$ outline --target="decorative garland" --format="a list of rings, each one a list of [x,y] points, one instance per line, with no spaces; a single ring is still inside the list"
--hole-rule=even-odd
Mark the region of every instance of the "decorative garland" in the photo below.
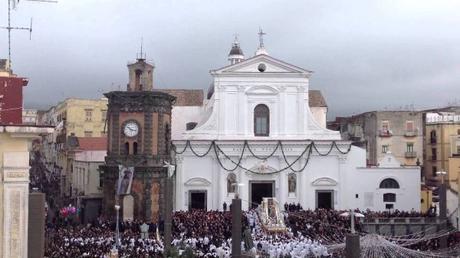
[[[244,141],[242,150],[237,162],[231,159],[218,145],[215,140],[211,141],[209,147],[205,153],[201,154],[197,152],[193,148],[191,144],[190,140],[186,140],[185,147],[181,151],[177,151],[176,145],[172,144],[173,148],[172,148],[176,155],[178,154],[182,154],[189,148],[194,155],[201,158],[206,156],[213,150],[217,160],[219,164],[224,170],[228,172],[232,172],[239,168],[252,173],[257,174],[272,174],[279,173],[288,169],[296,173],[300,173],[305,169],[309,162],[313,150],[321,156],[326,156],[330,154],[334,148],[341,154],[346,154],[350,152],[351,148],[351,143],[348,147],[346,151],[342,151],[338,146],[336,141],[333,141],[329,149],[326,153],[321,153],[318,149],[315,142],[313,141],[306,145],[305,148],[299,156],[290,164],[287,158],[281,140],[278,140],[274,150],[267,156],[264,157],[256,155],[249,145],[247,140]],[[280,149],[284,160],[287,166],[281,169],[275,171],[269,172],[265,172],[255,171],[242,166],[241,164],[243,159],[246,148],[247,148],[251,155],[257,159],[262,160],[266,160],[271,157],[274,156],[277,150]],[[223,163],[219,154],[221,154],[227,159],[231,161],[235,166],[231,168],[227,168]],[[305,163],[299,170],[292,168],[296,163],[307,154]]]

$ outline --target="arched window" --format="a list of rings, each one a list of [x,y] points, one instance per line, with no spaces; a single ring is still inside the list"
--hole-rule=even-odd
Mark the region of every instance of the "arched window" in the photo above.
[[[129,155],[130,153],[129,142],[126,142],[125,145],[125,155]]]
[[[233,173],[229,173],[227,177],[227,192],[230,193],[235,193],[236,191],[236,175]]]
[[[138,144],[139,143],[135,142],[133,144],[133,154],[136,155],[138,154]]]
[[[255,136],[269,136],[269,122],[270,113],[269,109],[266,105],[262,104],[260,104],[255,107],[254,112],[254,132]]]
[[[383,195],[383,201],[386,202],[396,202],[396,194],[392,193],[386,193],[384,194]]]
[[[379,189],[380,188],[389,189],[398,189],[400,188],[399,184],[396,180],[389,178],[385,179],[380,183]]]

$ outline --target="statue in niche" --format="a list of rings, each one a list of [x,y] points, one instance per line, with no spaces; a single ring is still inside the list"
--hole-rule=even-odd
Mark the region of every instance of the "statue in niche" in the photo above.
[[[236,186],[237,188],[236,182],[237,184],[236,175],[233,173],[229,173],[227,177],[227,192],[230,193],[235,193],[236,191]]]
[[[290,175],[289,173],[288,180],[288,187],[289,193],[295,193],[296,191],[296,174],[292,173]]]

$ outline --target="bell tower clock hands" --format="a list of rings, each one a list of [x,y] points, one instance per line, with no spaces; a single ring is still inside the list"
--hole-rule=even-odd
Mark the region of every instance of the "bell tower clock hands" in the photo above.
[[[124,134],[128,137],[133,137],[138,135],[139,131],[139,126],[137,122],[133,121],[128,121],[130,122],[126,123],[123,129]]]

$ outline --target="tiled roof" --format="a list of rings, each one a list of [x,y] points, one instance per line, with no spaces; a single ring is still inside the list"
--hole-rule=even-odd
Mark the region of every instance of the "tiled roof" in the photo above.
[[[327,107],[327,104],[323,96],[319,90],[309,90],[309,106],[312,107]]]
[[[89,151],[102,150],[107,150],[107,138],[105,137],[78,137],[79,150]]]
[[[159,91],[172,95],[177,98],[176,99],[175,106],[202,106],[203,104],[204,93],[203,90],[197,89],[156,89]]]

